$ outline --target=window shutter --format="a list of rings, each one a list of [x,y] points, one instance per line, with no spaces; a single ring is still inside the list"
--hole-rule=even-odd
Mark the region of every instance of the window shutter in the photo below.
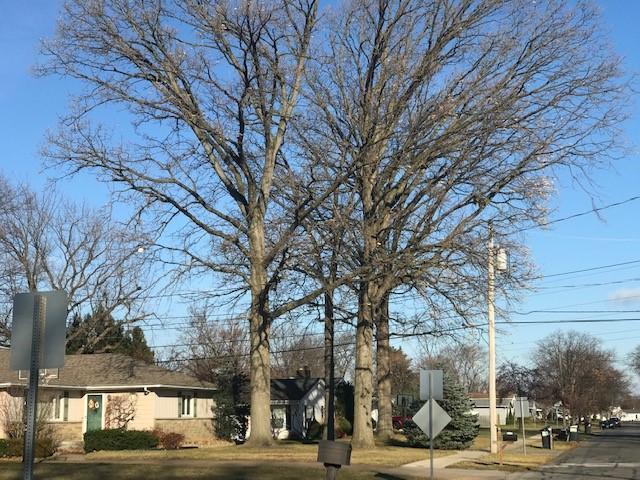
[[[196,418],[197,418],[197,392],[194,392],[193,395],[193,417]]]
[[[181,418],[182,414],[182,392],[178,392],[178,418]]]
[[[64,390],[63,416],[63,421],[68,421],[69,400],[69,392]]]

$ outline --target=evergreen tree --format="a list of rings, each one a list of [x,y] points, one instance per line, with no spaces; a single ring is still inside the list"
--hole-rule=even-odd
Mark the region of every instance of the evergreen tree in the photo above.
[[[214,430],[217,437],[221,439],[240,442],[245,440],[248,423],[248,390],[249,382],[246,374],[242,373],[234,373],[232,370],[227,369],[216,372],[216,377],[218,388],[214,395]]]
[[[477,415],[470,414],[472,403],[462,386],[456,383],[450,375],[445,370],[443,389],[444,399],[437,403],[445,410],[452,420],[434,440],[434,448],[443,449],[464,449],[469,448],[480,430],[477,421]],[[419,447],[428,447],[429,443],[426,435],[412,422],[406,422],[404,430],[409,445]]]
[[[73,315],[71,322],[67,328],[67,337],[66,354],[121,353],[149,363],[154,363],[154,353],[148,345],[143,330],[137,326],[126,332],[123,323],[115,320],[111,314],[99,307],[96,311],[82,317],[77,313]]]
[[[147,363],[153,363],[155,359],[154,354],[150,347],[148,345],[143,330],[138,325],[131,330],[125,333],[124,338],[118,347],[115,348],[114,352],[128,355],[136,359],[141,360]]]

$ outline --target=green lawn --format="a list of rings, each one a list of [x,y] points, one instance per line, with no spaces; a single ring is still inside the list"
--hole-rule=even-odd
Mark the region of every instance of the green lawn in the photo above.
[[[77,464],[43,464],[35,466],[35,479],[66,480],[138,480],[142,479],[165,480],[202,480],[206,479],[235,480],[297,480],[301,479],[320,480],[325,478],[325,470],[319,465],[286,464],[280,465],[272,463],[261,466],[250,466],[218,464],[204,467],[187,467],[180,465],[116,464],[95,464],[91,463]],[[399,480],[399,477],[378,472],[374,469],[344,467],[339,474],[340,480]],[[3,462],[0,466],[0,480],[17,480],[22,478],[21,464]]]

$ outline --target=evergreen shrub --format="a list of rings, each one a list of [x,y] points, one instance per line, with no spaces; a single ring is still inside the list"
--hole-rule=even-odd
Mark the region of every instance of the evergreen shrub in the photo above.
[[[352,427],[351,422],[344,417],[338,417],[336,420],[337,432],[341,432],[343,435],[341,436],[347,435],[351,435],[352,433]]]
[[[158,438],[150,431],[142,431],[118,429],[110,429],[106,430],[97,430],[84,433],[84,448],[85,452],[104,450],[137,450],[152,449],[157,447],[159,442]]]
[[[462,387],[458,385],[447,375],[445,370],[443,390],[444,388],[444,399],[437,403],[445,410],[452,420],[434,440],[434,448],[441,449],[451,449],[460,450],[469,448],[479,432],[479,426],[477,422],[477,415],[470,414],[472,403]],[[403,430],[409,445],[416,447],[429,447],[429,442],[427,436],[413,421],[405,421]]]

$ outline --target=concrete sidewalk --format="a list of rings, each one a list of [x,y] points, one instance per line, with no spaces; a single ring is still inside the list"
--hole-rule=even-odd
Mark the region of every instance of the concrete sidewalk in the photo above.
[[[488,454],[484,451],[472,450],[464,450],[448,456],[440,457],[434,459],[434,479],[441,480],[447,479],[466,480],[509,480],[518,478],[520,474],[491,470],[480,470],[460,469],[446,468],[461,461],[474,460]],[[397,477],[409,479],[414,478],[429,478],[430,468],[430,461],[427,457],[427,459],[405,465],[392,469],[385,470],[381,472]]]

